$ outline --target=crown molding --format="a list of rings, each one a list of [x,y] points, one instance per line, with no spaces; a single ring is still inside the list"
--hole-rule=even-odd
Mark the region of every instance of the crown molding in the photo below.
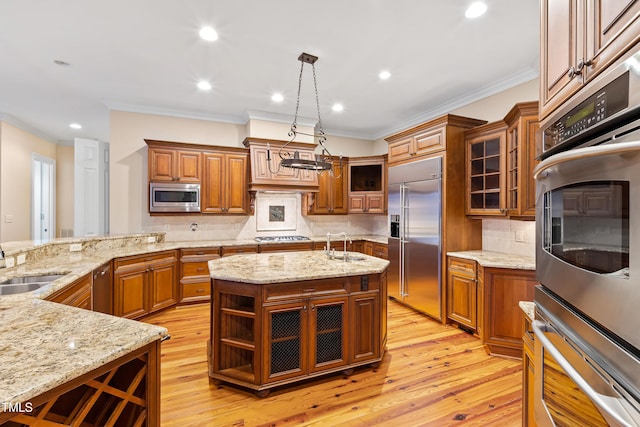
[[[34,127],[9,114],[5,113],[0,113],[0,122],[4,122],[40,138],[45,140],[50,143],[55,144],[65,145],[64,141],[58,140],[53,136]]]

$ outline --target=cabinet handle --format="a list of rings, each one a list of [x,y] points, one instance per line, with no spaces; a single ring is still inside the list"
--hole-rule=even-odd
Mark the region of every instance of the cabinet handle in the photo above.
[[[198,250],[197,255],[202,255],[206,252],[202,251],[199,251]]]
[[[590,66],[594,63],[592,61],[588,59],[586,60],[583,58],[582,58],[578,61],[576,69],[576,73],[579,74],[581,73],[585,66]]]
[[[153,272],[154,270],[153,266],[152,268],[151,266],[149,269],[150,272]]]
[[[576,71],[574,67],[572,67],[568,70],[567,75],[569,79],[573,79],[578,73],[576,73]]]
[[[203,293],[206,291],[202,288],[199,288],[195,290],[197,291],[195,292],[199,293]]]
[[[315,311],[315,306],[313,303],[311,306],[311,310],[314,311]]]
[[[304,312],[307,312],[307,305],[304,305],[303,308]]]
[[[303,289],[303,293],[307,293],[314,292],[315,290],[315,288],[310,288],[308,289]]]
[[[202,268],[197,268],[196,271],[201,272],[199,271],[203,271],[206,269]]]

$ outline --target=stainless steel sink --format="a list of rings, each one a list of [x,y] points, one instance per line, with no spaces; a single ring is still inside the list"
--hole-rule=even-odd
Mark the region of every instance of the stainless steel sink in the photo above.
[[[30,292],[36,290],[45,286],[51,282],[37,282],[35,283],[28,283],[8,284],[4,284],[0,285],[0,295],[7,295],[23,293]]]
[[[365,257],[348,253],[347,253],[346,257],[346,261],[360,261],[365,260]],[[336,254],[332,256],[332,259],[341,260],[345,259],[342,253],[336,253]]]
[[[64,274],[52,274],[48,275],[44,275],[28,276],[17,277],[0,282],[0,286],[5,285],[25,284],[48,283],[52,282],[64,276]]]

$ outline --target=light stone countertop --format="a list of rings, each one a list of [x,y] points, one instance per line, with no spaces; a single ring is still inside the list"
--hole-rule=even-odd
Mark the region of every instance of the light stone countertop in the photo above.
[[[388,267],[389,261],[359,253],[348,252],[348,254],[359,259],[353,260],[331,259],[322,251],[303,251],[299,252],[264,253],[254,254],[240,254],[208,261],[211,278],[247,283],[262,284],[302,281],[317,279],[381,273]],[[342,256],[342,251],[336,251],[336,255]]]
[[[535,302],[531,301],[519,301],[519,306],[521,309],[529,319],[532,322],[535,318]]]
[[[167,334],[165,328],[37,299],[18,301],[0,298],[0,392],[0,402],[21,403],[76,378],[158,339]],[[0,404],[0,412],[4,411],[4,406]]]
[[[447,252],[447,255],[462,258],[474,260],[484,267],[504,268],[511,269],[532,270],[536,270],[535,258],[531,257],[498,252],[479,250],[471,250],[469,251]]]

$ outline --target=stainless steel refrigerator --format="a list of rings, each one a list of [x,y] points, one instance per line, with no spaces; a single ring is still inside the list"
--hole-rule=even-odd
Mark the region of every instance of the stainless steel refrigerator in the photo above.
[[[388,272],[388,288],[390,296],[438,320],[442,319],[441,305],[442,297],[441,239],[442,185],[442,156],[402,165],[390,167],[388,173],[389,189],[388,193],[389,235],[388,242],[390,266]]]

